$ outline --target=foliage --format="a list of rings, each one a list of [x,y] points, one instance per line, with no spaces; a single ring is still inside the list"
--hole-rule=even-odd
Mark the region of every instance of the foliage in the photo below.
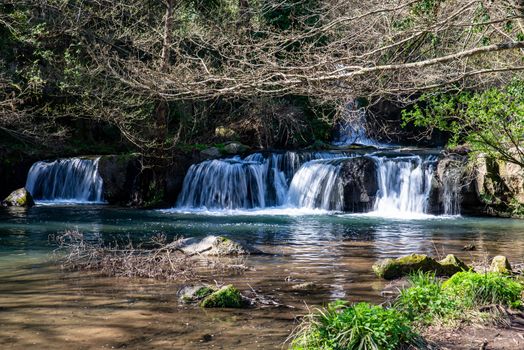
[[[491,304],[498,304],[506,306],[517,307],[522,306],[522,298],[523,286],[518,282],[508,277],[498,273],[487,273],[483,274],[472,272],[459,272],[453,276],[443,284],[443,288],[448,294],[457,298],[464,307],[476,307]]]
[[[325,350],[360,349],[395,349],[412,341],[415,336],[406,317],[394,309],[386,309],[380,306],[375,306],[365,303],[350,305],[342,301],[338,301],[329,304],[326,308],[307,316],[292,340],[292,349],[308,350],[319,349]]]
[[[412,108],[403,111],[404,127],[409,123],[431,129],[436,129],[449,132],[451,136],[450,146],[455,146],[459,143],[466,142],[476,151],[485,153],[497,159],[503,160],[524,166],[524,80],[513,80],[509,85],[499,88],[493,88],[480,92],[461,92],[454,94],[445,93],[423,94]]]
[[[401,290],[399,297],[395,304],[395,308],[406,315],[410,320],[424,324],[430,324],[436,319],[441,319],[454,318],[459,314],[458,303],[455,299],[450,297],[442,288],[442,283],[437,279],[433,273],[425,273],[419,272],[410,276],[409,281],[412,287]]]

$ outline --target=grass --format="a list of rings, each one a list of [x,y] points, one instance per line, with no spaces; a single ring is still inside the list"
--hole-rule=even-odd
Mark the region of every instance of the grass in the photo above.
[[[498,273],[494,273],[490,272],[481,274],[472,272],[461,272],[454,275],[442,284],[447,293],[460,300],[463,307],[467,308],[483,306],[491,304],[496,304],[516,308],[522,306],[522,302],[521,298],[523,290],[523,286],[518,282],[511,278]]]
[[[305,317],[298,329],[291,344],[291,348],[295,350],[307,350],[320,349],[324,350],[359,349],[377,350],[382,349],[396,349],[402,345],[410,343],[416,336],[411,327],[408,319],[401,313],[393,309],[387,309],[380,306],[375,306],[365,303],[350,305],[342,301],[330,303],[326,308]]]
[[[291,350],[307,350],[398,349],[406,345],[420,345],[420,340],[415,331],[424,332],[425,327],[437,325],[453,326],[462,322],[484,322],[488,320],[495,320],[495,315],[480,311],[482,307],[495,304],[514,308],[522,306],[523,285],[511,278],[498,273],[489,273],[481,274],[470,271],[457,273],[443,283],[434,273],[415,273],[410,276],[410,287],[401,291],[396,301],[390,309],[363,303],[352,305],[342,301],[330,303],[327,307],[307,315],[292,336]]]

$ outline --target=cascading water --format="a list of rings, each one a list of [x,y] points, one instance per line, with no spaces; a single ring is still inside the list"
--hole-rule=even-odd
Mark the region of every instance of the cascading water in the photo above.
[[[393,215],[405,213],[411,213],[422,214],[427,212],[427,208],[436,157],[432,156],[425,158],[418,156],[403,156],[394,158],[380,157],[374,157],[377,167],[377,172],[379,187],[377,198],[374,209],[378,214],[387,215]]]
[[[366,128],[367,120],[367,113],[365,108],[359,108],[356,102],[352,101],[347,106],[344,113],[342,122],[339,125],[336,131],[335,138],[332,144],[336,146],[345,146],[354,145],[369,146],[377,148],[384,148],[384,145],[370,137]]]
[[[442,180],[442,202],[444,215],[461,215],[460,206],[462,198],[461,195],[461,187],[462,185],[461,180],[463,179],[462,175],[462,169],[457,167],[451,167],[445,170]]]
[[[40,161],[33,164],[29,171],[25,187],[33,196],[37,201],[54,202],[73,202],[75,203],[88,202],[98,203],[103,202],[103,181],[98,172],[98,166],[99,158],[95,159],[87,159],[74,158],[70,159],[62,159],[50,162],[46,162]]]
[[[436,157],[430,156],[401,155],[393,157],[353,154],[342,152],[315,152],[305,153],[287,152],[265,155],[257,153],[243,159],[239,157],[206,161],[192,166],[184,180],[183,189],[177,201],[177,207],[181,209],[260,209],[273,207],[284,208],[333,210],[338,211],[344,210],[344,184],[341,173],[342,165],[351,158],[364,157],[374,160],[376,171],[363,176],[377,176],[378,190],[373,208],[376,214],[385,216],[412,213],[420,214],[426,213]],[[361,178],[363,184],[367,182]]]

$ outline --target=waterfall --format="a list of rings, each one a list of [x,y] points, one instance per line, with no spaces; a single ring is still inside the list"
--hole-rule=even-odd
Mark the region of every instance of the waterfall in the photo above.
[[[327,210],[342,210],[343,206],[343,189],[338,180],[338,176],[342,166],[330,160],[314,160],[303,165],[293,178],[288,193],[287,204],[293,207],[313,209],[317,208]]]
[[[33,164],[29,171],[25,187],[33,196],[38,201],[61,202],[103,202],[103,181],[98,172],[98,166],[99,158],[93,160],[89,159],[71,158],[73,159],[61,159],[50,162],[41,161]]]
[[[370,203],[378,215],[402,215],[407,213],[422,214],[427,212],[428,202],[436,157],[432,156],[402,155],[394,156],[365,155],[343,152],[286,152],[268,154],[256,153],[244,158],[236,157],[225,159],[208,160],[191,166],[184,180],[183,188],[176,205],[178,209],[207,209],[218,210],[278,208],[305,209],[317,209],[341,211],[345,208],[345,190],[358,201],[365,192],[366,176],[376,176],[378,187],[376,201]],[[358,172],[360,168],[345,167],[346,160],[356,157],[367,157],[375,161],[376,171],[364,174],[360,174],[355,178],[348,177],[347,169],[353,169]]]
[[[306,166],[311,161],[317,159],[334,159],[347,153],[315,152],[304,153],[290,152],[274,153],[265,156],[259,152],[243,158],[237,157],[225,159],[208,160],[191,166],[184,180],[182,191],[177,200],[177,207],[182,208],[231,209],[246,209],[276,207],[286,205],[295,205],[300,206],[305,203],[311,208],[316,200],[298,196],[297,192],[300,186],[306,187],[313,192],[312,187],[317,185],[323,188],[333,188],[332,180],[315,180],[319,176],[335,176],[336,171],[328,171],[329,165],[323,172],[324,163],[313,164]],[[322,207],[332,207],[327,199],[318,200]],[[325,192],[318,189],[315,193],[319,197]],[[312,181],[313,185],[306,182]],[[307,180],[302,179],[307,176]]]
[[[346,146],[353,145],[370,146],[378,148],[383,148],[386,146],[370,137],[366,128],[367,120],[367,113],[365,108],[359,108],[356,102],[352,101],[347,106],[344,112],[343,118],[336,131],[334,140],[332,144],[336,146]]]
[[[448,167],[444,173],[441,180],[442,184],[442,200],[443,210],[445,215],[460,215],[461,194],[461,181],[463,177],[462,169],[458,167]]]
[[[430,156],[425,159],[419,156],[403,156],[394,158],[382,157],[374,157],[377,167],[377,173],[379,186],[379,190],[377,194],[377,200],[374,207],[375,212],[385,215],[390,215],[410,213],[421,214],[427,212],[427,208],[436,157]]]

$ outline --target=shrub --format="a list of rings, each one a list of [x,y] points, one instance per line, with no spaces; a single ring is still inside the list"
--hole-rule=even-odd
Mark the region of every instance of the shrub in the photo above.
[[[409,320],[425,324],[429,324],[438,318],[443,320],[453,318],[457,315],[457,303],[455,299],[450,297],[442,288],[442,283],[436,279],[435,274],[419,272],[410,276],[410,281],[411,287],[401,291],[396,303],[395,308],[406,315]]]
[[[386,309],[380,306],[373,306],[367,303],[361,303],[350,306],[341,300],[330,304],[325,308],[305,317],[304,321],[295,334],[291,344],[292,349],[308,350],[319,349],[328,350],[349,349],[398,349],[401,345],[410,343],[416,337],[410,326],[408,319],[399,312],[393,309]]]
[[[472,307],[490,304],[498,304],[513,307],[518,307],[522,305],[522,296],[523,286],[518,282],[508,277],[498,273],[491,273],[480,274],[472,272],[461,272],[454,275],[443,284],[443,289],[448,293],[460,300],[464,307]]]

